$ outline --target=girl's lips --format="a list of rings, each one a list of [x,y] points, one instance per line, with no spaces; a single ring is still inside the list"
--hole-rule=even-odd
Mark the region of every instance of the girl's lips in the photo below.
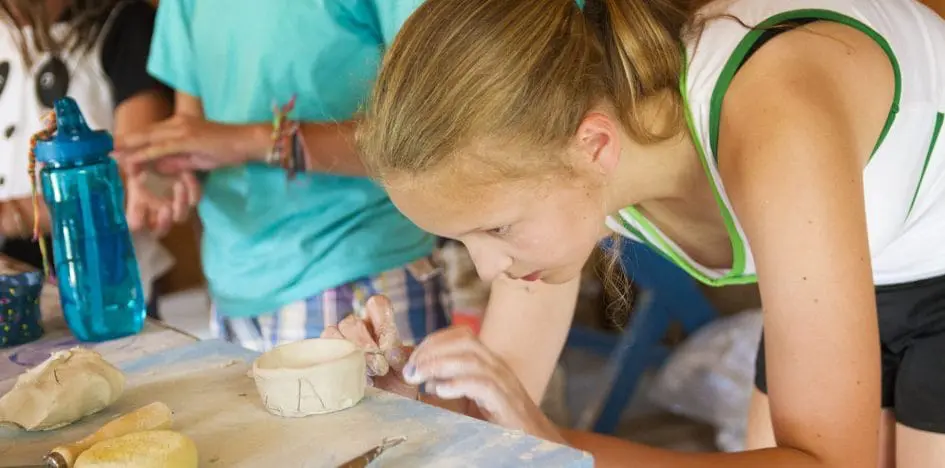
[[[535,271],[535,272],[520,278],[522,280],[532,282],[536,281],[540,279],[541,279],[541,272],[539,271]]]

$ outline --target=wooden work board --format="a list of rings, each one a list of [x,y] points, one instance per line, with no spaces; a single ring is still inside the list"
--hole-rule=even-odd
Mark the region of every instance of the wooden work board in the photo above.
[[[163,401],[174,411],[174,428],[192,438],[198,447],[202,467],[335,467],[377,445],[386,437],[406,435],[407,441],[385,453],[370,466],[381,467],[517,467],[522,466],[591,467],[594,461],[588,454],[462,415],[370,388],[364,400],[355,407],[335,413],[301,418],[283,418],[271,415],[264,409],[248,372],[257,353],[217,340],[210,340],[166,350],[119,364],[128,377],[127,387],[120,400],[104,411],[56,431],[31,433],[0,427],[0,466],[36,464],[51,447],[79,439],[92,432],[111,418],[155,401]]]

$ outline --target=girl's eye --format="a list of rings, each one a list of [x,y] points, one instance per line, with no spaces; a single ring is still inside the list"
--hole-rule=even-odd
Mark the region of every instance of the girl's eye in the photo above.
[[[492,235],[501,237],[507,235],[511,227],[510,225],[501,226],[496,228],[490,229],[487,232]]]

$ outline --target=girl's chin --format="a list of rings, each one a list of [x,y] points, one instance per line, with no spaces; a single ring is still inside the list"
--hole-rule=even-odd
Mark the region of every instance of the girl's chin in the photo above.
[[[549,284],[565,284],[579,277],[581,273],[581,268],[574,271],[570,269],[554,269],[552,270],[543,270],[540,276],[540,281]]]

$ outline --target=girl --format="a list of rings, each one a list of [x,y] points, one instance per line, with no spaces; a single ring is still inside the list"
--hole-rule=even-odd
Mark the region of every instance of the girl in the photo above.
[[[446,399],[467,398],[492,421],[592,451],[600,464],[695,467],[912,467],[945,465],[945,155],[939,136],[945,116],[945,22],[914,0],[720,0],[696,6],[685,0],[548,0],[430,0],[407,21],[385,60],[360,138],[365,164],[383,182],[396,206],[423,229],[467,244],[481,276],[496,279],[480,340],[456,328],[430,336],[412,354],[403,375]],[[535,408],[566,335],[580,268],[593,247],[610,232],[650,245],[707,285],[759,282],[765,308],[765,333],[751,413],[749,451],[731,454],[675,454],[612,439],[559,431]]]
[[[158,10],[156,30],[147,70],[176,90],[175,116],[115,141],[122,161],[137,164],[157,158],[161,170],[195,169],[207,171],[199,211],[203,226],[202,262],[213,302],[212,330],[220,337],[260,351],[285,343],[322,334],[325,324],[335,324],[345,316],[360,310],[368,296],[375,293],[389,294],[396,303],[396,316],[407,338],[420,338],[445,325],[444,290],[439,272],[431,264],[435,238],[419,229],[395,209],[381,188],[367,178],[354,150],[352,117],[377,73],[382,50],[419,0],[401,1],[261,2],[257,0],[162,0]],[[295,103],[282,128],[299,128],[287,139],[273,139],[273,104]]]
[[[5,241],[4,252],[40,266],[37,244],[31,242],[33,213],[31,198],[31,184],[27,169],[30,136],[41,128],[43,116],[58,98],[68,95],[76,99],[92,128],[106,129],[116,133],[132,131],[166,116],[171,111],[168,90],[146,74],[145,65],[154,19],[154,7],[143,1],[3,0],[0,4],[0,107],[3,111],[0,121],[0,154],[4,158],[0,168],[0,232]],[[167,229],[173,220],[183,221],[189,211],[188,193],[197,187],[186,174],[174,183],[174,199],[153,190],[145,172],[126,179],[129,222],[132,228],[154,230],[155,234],[140,232],[134,238],[146,296],[152,298],[151,283],[170,268],[173,261],[154,236]],[[40,214],[40,228],[48,230],[48,217],[44,208]],[[150,315],[157,316],[153,300],[149,306]]]

